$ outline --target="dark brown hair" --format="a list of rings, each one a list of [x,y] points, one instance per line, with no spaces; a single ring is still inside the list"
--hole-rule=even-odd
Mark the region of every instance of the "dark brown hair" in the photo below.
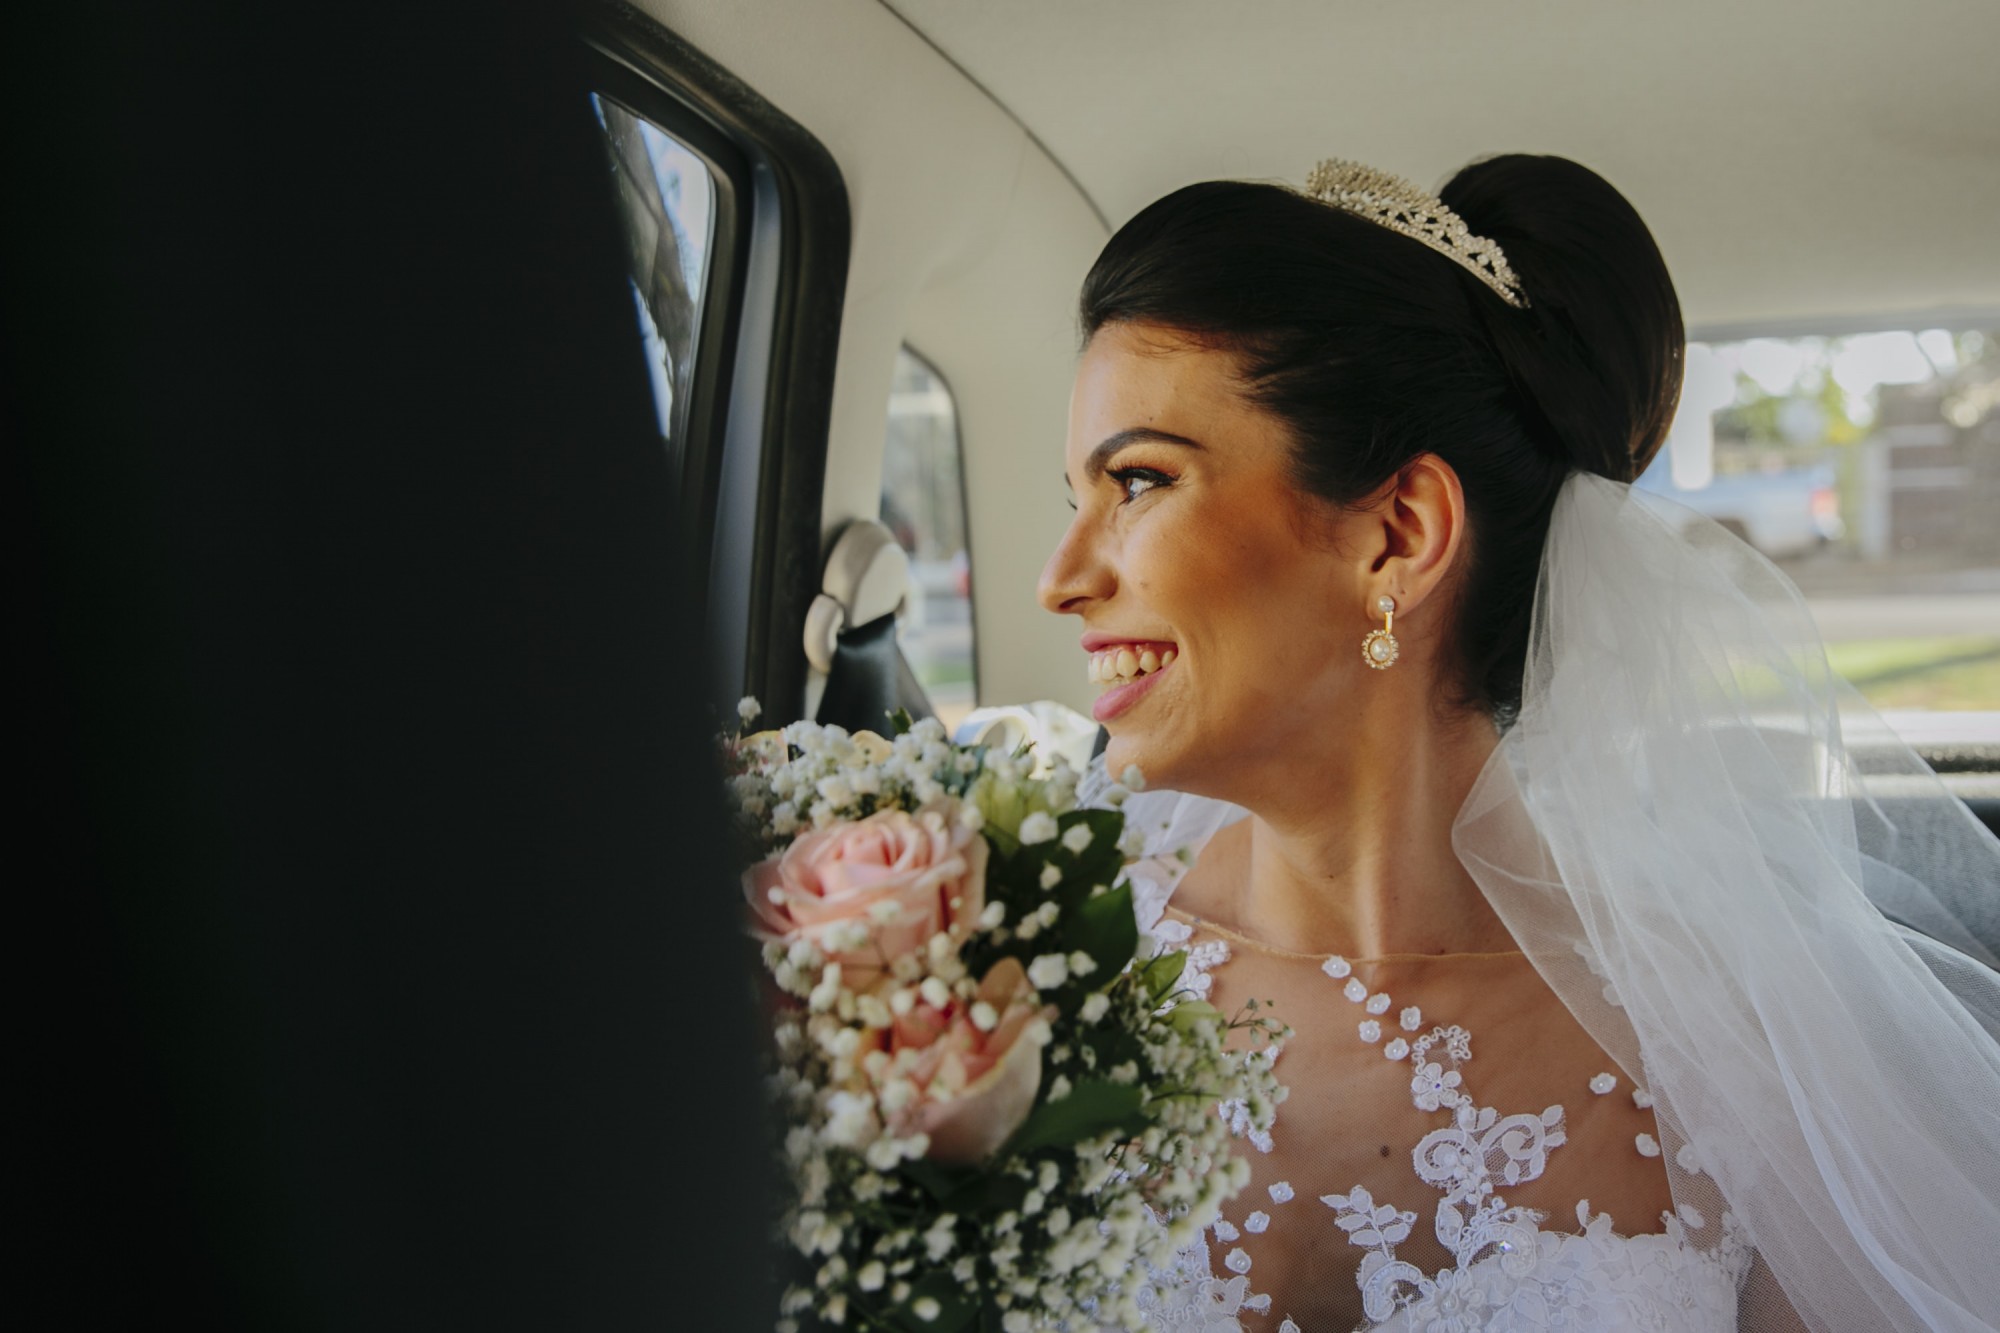
[[[1466,572],[1458,590],[1453,675],[1460,703],[1489,707],[1504,723],[1517,707],[1538,565],[1557,491],[1573,468],[1628,482],[1641,472],[1665,438],[1680,392],[1684,334],[1678,301],[1656,243],[1630,203],[1595,172],[1556,156],[1506,155],[1459,171],[1440,195],[1474,232],[1500,243],[1531,304],[1512,308],[1472,273],[1418,241],[1276,185],[1214,181],[1186,187],[1150,205],[1112,236],[1084,282],[1080,305],[1085,340],[1111,322],[1158,324],[1241,354],[1249,398],[1287,424],[1294,439],[1294,474],[1303,490],[1348,505],[1375,493],[1420,454],[1435,453],[1458,472],[1470,514]]]

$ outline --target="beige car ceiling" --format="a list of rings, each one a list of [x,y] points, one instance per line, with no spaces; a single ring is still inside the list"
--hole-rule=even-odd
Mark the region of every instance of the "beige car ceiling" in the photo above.
[[[2000,313],[2000,0],[1691,0],[1645,5],[1608,0],[1240,0],[642,0],[643,7],[814,132],[839,163],[851,197],[854,237],[822,517],[825,531],[876,511],[888,383],[897,345],[907,342],[941,370],[958,401],[968,474],[982,703],[1050,697],[1083,707],[1089,698],[1075,628],[1035,607],[1033,578],[1067,520],[1059,464],[1074,343],[1074,290],[1110,227],[1177,185],[1218,176],[1298,181],[1319,157],[1349,156],[1432,185],[1468,159],[1512,149],[1559,153],[1593,166],[1625,191],[1656,231],[1696,331],[1834,328],[1894,318],[1972,323]]]

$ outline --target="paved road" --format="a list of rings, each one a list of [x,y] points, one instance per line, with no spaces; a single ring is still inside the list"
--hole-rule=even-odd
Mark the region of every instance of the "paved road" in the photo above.
[[[1808,603],[1827,642],[1965,635],[2000,636],[2000,593],[1940,595],[1872,595],[1837,597],[1808,597]]]

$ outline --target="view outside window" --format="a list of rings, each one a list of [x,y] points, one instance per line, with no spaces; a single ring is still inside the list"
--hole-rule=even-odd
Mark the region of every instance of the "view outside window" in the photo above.
[[[946,383],[921,359],[904,347],[898,354],[891,388],[879,517],[911,558],[912,595],[898,629],[903,652],[947,730],[955,730],[977,701],[971,583],[963,467],[955,407]]]
[[[628,242],[628,268],[663,440],[677,447],[684,436],[714,222],[714,181],[706,164],[674,137],[607,98],[596,95],[592,100],[607,138],[615,184]]]
[[[1712,412],[1713,462],[1705,467],[1701,450],[1668,447],[1640,482],[1710,515],[1777,561],[1802,589],[1826,639],[1833,666],[1881,710],[2000,711],[2000,330],[1930,329],[1691,345],[1681,418],[1698,430],[1704,412]]]

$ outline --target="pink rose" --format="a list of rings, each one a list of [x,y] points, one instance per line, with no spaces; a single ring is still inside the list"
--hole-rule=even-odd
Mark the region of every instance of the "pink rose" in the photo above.
[[[913,815],[894,809],[801,835],[782,855],[752,867],[744,876],[745,893],[755,918],[752,933],[765,940],[809,939],[842,967],[844,984],[858,992],[872,984],[894,959],[922,948],[940,931],[962,940],[983,910],[987,847],[982,837],[950,818],[955,806]],[[829,947],[828,932],[848,922],[866,928],[869,938],[857,947]]]
[[[942,1009],[920,1000],[896,1020],[882,1040],[892,1059],[879,1075],[883,1084],[906,1080],[917,1092],[893,1117],[899,1133],[921,1130],[930,1136],[929,1159],[952,1164],[972,1164],[984,1159],[1008,1139],[1028,1115],[1039,1087],[1042,1068],[1041,1046],[1046,1035],[1045,1012],[1019,961],[1010,957],[995,964],[983,980],[972,1004],[953,998]],[[993,1019],[990,1028],[981,1028],[979,1018]]]

